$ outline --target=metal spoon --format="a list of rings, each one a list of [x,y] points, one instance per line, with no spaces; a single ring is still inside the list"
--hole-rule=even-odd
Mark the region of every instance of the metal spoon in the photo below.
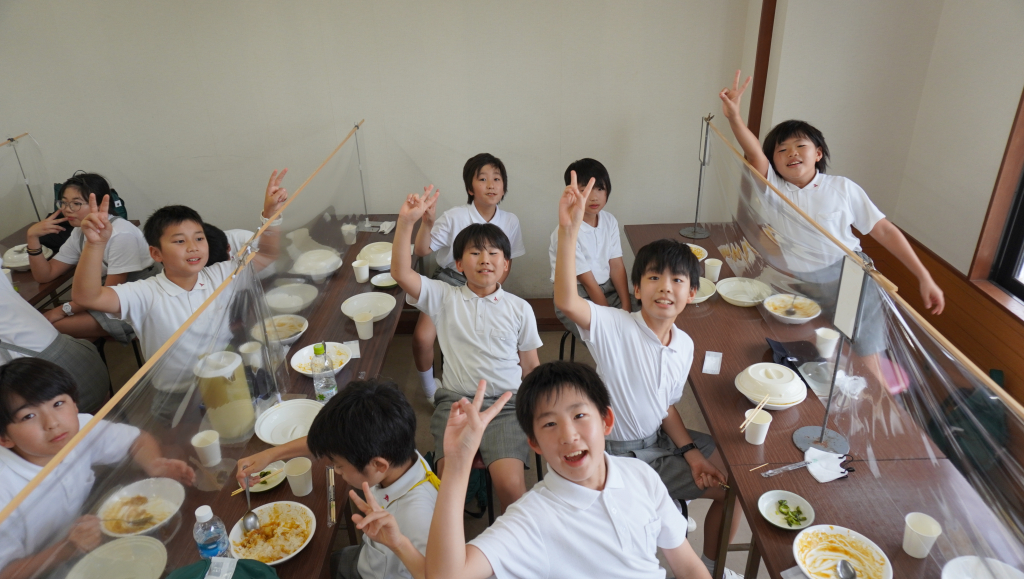
[[[794,293],[793,299],[789,307],[785,311],[785,315],[788,317],[793,317],[796,313],[795,307],[794,307],[797,297]]]
[[[839,578],[840,579],[856,579],[857,573],[851,563],[848,560],[842,559],[838,561],[836,568],[836,572]]]
[[[260,524],[258,515],[252,511],[250,500],[250,486],[249,477],[246,475],[244,484],[248,510],[242,517],[242,527],[245,533],[260,529]],[[243,466],[243,470],[249,466],[247,465]]]

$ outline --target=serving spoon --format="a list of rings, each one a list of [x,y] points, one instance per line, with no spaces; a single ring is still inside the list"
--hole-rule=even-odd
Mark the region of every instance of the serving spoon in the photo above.
[[[250,499],[250,486],[249,477],[246,475],[244,485],[248,510],[243,516],[241,521],[243,530],[247,533],[260,529],[260,524],[258,515],[252,511]],[[247,465],[243,466],[243,470],[249,466]]]
[[[797,297],[794,293],[793,299],[789,307],[785,311],[785,315],[788,317],[792,317],[796,314],[795,305],[795,301]]]

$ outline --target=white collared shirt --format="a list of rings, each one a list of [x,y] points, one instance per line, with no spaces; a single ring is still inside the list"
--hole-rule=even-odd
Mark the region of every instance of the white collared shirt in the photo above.
[[[584,577],[643,579],[663,579],[667,573],[660,567],[656,554],[657,548],[674,549],[686,541],[687,521],[676,508],[659,476],[649,465],[635,458],[605,456],[607,473],[604,490],[596,491],[564,479],[553,469],[480,535],[468,543],[480,549],[487,558],[497,579]]]
[[[137,272],[149,268],[154,262],[149,252],[149,246],[139,228],[126,219],[119,218],[111,220],[113,231],[104,251],[101,269],[102,276],[116,274]],[[81,227],[74,227],[67,241],[62,245],[53,259],[73,266],[79,262],[84,241]]]
[[[499,227],[509,239],[511,248],[510,260],[522,256],[526,253],[518,218],[513,214],[497,207],[494,215],[489,222],[481,216],[472,202],[462,206],[454,207],[444,212],[441,217],[436,220],[431,230],[430,249],[436,252],[436,260],[439,267],[450,268],[454,269],[456,258],[462,256],[453,256],[453,244],[458,234],[469,225],[476,224],[490,223]]]
[[[229,246],[229,251],[232,258],[244,247],[254,234],[254,232],[241,229],[232,229],[223,231],[228,240]],[[259,245],[259,240],[254,241],[254,251]]]
[[[58,540],[65,538],[72,523],[82,514],[82,508],[92,489],[95,478],[92,465],[113,464],[126,459],[130,448],[140,433],[139,429],[123,424],[101,421],[14,511],[0,526],[0,569],[14,560],[33,555]],[[9,449],[0,447],[0,508],[6,506],[43,468],[27,461]],[[79,426],[84,426],[93,416],[88,414],[78,414]]]
[[[60,334],[48,320],[16,292],[6,276],[0,275],[0,342],[11,344],[37,352],[43,352]],[[16,358],[24,357],[23,354],[0,349],[0,366]]]
[[[853,233],[851,227],[855,227],[863,234],[867,235],[884,216],[859,185],[848,178],[818,173],[807,186],[801,188],[784,180],[769,166],[767,178],[769,182],[848,248],[856,252],[861,249],[860,241]],[[772,191],[766,188],[763,197],[765,207],[764,216],[778,233],[778,241],[788,267],[794,273],[822,270],[844,257],[843,251],[810,225]]]
[[[576,244],[576,276],[591,271],[599,285],[607,282],[610,278],[610,260],[623,256],[619,229],[617,221],[613,215],[605,211],[601,211],[598,215],[597,227],[593,227],[585,222],[581,223]],[[550,236],[549,253],[549,259],[551,267],[551,282],[553,283],[556,264],[558,231],[557,226]]]
[[[407,295],[407,302],[430,316],[437,330],[438,339],[444,356],[443,381],[444,388],[472,397],[481,378],[487,381],[486,396],[497,397],[507,391],[517,391],[523,377],[518,352],[534,350],[542,345],[532,307],[524,300],[506,292],[499,286],[495,293],[480,298],[465,286],[455,287],[443,282],[422,277],[419,300]]]
[[[597,370],[609,391],[611,404],[615,414],[615,422],[608,439],[618,441],[629,441],[642,439],[657,431],[671,406],[681,398],[693,359],[693,340],[684,332],[673,324],[671,342],[665,347],[644,320],[641,312],[627,313],[619,308],[606,307],[589,302],[591,312],[590,330],[580,329],[582,338],[587,345],[597,364]]]
[[[429,481],[417,484],[426,479],[425,461],[417,451],[415,463],[397,480],[385,489],[377,485],[370,489],[378,503],[394,516],[401,531],[421,554],[425,554],[426,545],[437,496],[437,491]],[[370,539],[364,534],[364,545],[360,552],[358,564],[358,573],[365,579],[406,578],[411,579],[411,574],[398,557],[387,547]]]

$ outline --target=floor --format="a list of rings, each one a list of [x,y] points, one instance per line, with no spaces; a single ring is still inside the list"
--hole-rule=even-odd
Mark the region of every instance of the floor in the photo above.
[[[411,335],[396,335],[387,353],[380,376],[392,379],[402,388],[417,413],[417,447],[422,454],[433,449],[434,444],[429,432],[429,420],[433,409],[422,392],[416,370],[411,361]],[[108,341],[105,349],[113,383],[118,387],[126,382],[138,369],[131,347]],[[690,429],[707,432],[707,426],[691,392],[687,388],[677,407],[684,422]],[[701,553],[703,545],[703,522],[711,501],[699,499],[689,503],[689,515],[697,522],[697,530],[687,538],[696,552]],[[544,345],[539,352],[541,362],[557,360],[561,332],[540,332]],[[465,530],[468,541],[483,531],[487,525],[487,518],[476,519],[466,515]],[[746,560],[746,553],[736,552],[729,555],[726,566],[742,574]],[[593,360],[584,346],[578,342],[576,350],[576,361],[593,365]],[[741,543],[749,542],[751,536],[748,524],[744,519],[734,542]],[[342,529],[337,533],[336,549],[349,545],[347,533]],[[532,459],[530,469],[526,474],[527,488],[531,487],[537,480]],[[769,575],[762,562],[757,579],[767,579]],[[570,347],[566,344],[566,358]]]

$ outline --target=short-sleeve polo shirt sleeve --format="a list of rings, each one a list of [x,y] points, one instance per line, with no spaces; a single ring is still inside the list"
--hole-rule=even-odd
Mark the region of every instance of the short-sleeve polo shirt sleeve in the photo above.
[[[863,234],[867,235],[884,216],[884,215],[870,199],[862,187],[848,178],[841,178],[843,187],[847,193],[849,208],[852,214],[852,225]]]
[[[408,304],[413,306],[429,316],[436,316],[444,309],[448,291],[452,289],[457,289],[442,281],[430,279],[424,276],[420,275],[421,286],[418,300],[408,293],[406,299]]]
[[[529,303],[524,300],[519,300],[520,308],[520,316],[522,320],[518,335],[517,344],[519,351],[527,351],[534,350],[542,346],[543,344],[538,331],[536,317]]]
[[[659,475],[649,466],[643,473],[645,482],[653,502],[661,524],[657,537],[657,547],[664,549],[672,549],[682,544],[686,539],[688,523],[676,507]]]
[[[148,305],[154,301],[156,292],[161,291],[156,285],[147,279],[117,285],[112,287],[119,299],[120,307],[119,319],[125,320],[136,327],[131,318],[136,315],[145,316],[149,310]]]
[[[526,250],[519,220],[514,214],[508,213],[508,231],[505,232],[509,238],[511,247],[511,258],[515,258],[520,257],[526,254]]]
[[[452,231],[455,225],[453,217],[450,211],[444,213],[436,220],[431,229],[430,236],[430,250],[435,251],[452,245],[455,233]]]
[[[508,510],[480,535],[468,543],[481,550],[491,566],[495,577],[499,579],[512,579],[516,578],[531,579],[543,578],[550,576],[549,555],[542,530],[535,519],[522,509],[520,505],[512,504]],[[560,554],[565,557],[570,554]]]

